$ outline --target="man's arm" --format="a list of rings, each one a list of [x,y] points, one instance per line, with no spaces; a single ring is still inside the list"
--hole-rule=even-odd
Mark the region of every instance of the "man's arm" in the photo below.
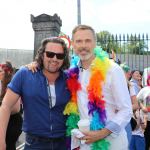
[[[121,129],[125,128],[125,127],[129,122],[131,118],[132,114],[132,108],[131,99],[128,91],[126,79],[123,71],[119,66],[115,66],[112,71],[110,75],[111,77],[111,82],[112,96],[113,100],[112,101],[116,109],[116,113],[115,113],[114,117],[110,118],[110,123],[113,123],[117,125],[118,131],[112,133],[120,134],[118,133],[122,130]],[[109,124],[105,127],[109,126]],[[108,129],[110,129],[109,127]],[[114,127],[113,129],[115,129]],[[112,129],[111,131],[113,131]]]
[[[18,98],[19,100],[19,95],[13,92],[12,90],[8,89],[6,93],[2,102],[2,104],[0,108],[0,150],[4,150],[6,149],[5,140],[7,127],[9,120],[10,115],[13,107],[17,102]]]
[[[107,92],[111,92],[113,94],[112,101],[114,105],[115,105],[117,110],[114,116],[110,118],[106,125],[103,129],[95,131],[90,131],[82,134],[85,134],[85,137],[82,139],[86,140],[86,143],[92,143],[98,140],[103,139],[112,133],[113,136],[117,136],[120,133],[121,129],[125,127],[130,120],[132,113],[131,100],[129,94],[125,77],[123,72],[121,68],[116,67],[116,68],[113,69],[110,75],[111,79],[112,77],[111,84],[111,89]],[[107,105],[107,109],[113,109],[110,107],[108,108],[108,106]],[[112,88],[112,92],[111,90]]]
[[[87,141],[84,143],[89,144],[90,144],[99,140],[103,139],[112,133],[111,131],[105,128],[104,128],[100,130],[92,131],[82,132],[85,136],[81,139]]]
[[[20,97],[19,99],[13,107],[11,111],[11,115],[14,114],[18,113],[19,111],[20,113],[21,106],[21,102]]]

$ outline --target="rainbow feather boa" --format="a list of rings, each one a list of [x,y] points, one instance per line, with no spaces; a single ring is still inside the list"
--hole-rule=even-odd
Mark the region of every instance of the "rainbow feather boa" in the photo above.
[[[89,101],[88,105],[89,113],[92,117],[92,119],[90,125],[90,130],[99,130],[105,127],[106,116],[105,105],[105,101],[103,98],[102,87],[105,81],[106,75],[107,72],[111,64],[110,60],[108,58],[107,54],[103,50],[99,48],[94,48],[95,56],[96,56],[92,63],[90,70],[91,71],[91,75],[88,86],[87,85],[87,90]],[[69,138],[71,135],[71,130],[77,127],[78,129],[77,124],[80,118],[79,115],[77,104],[77,90],[81,90],[81,86],[78,80],[79,74],[79,69],[77,66],[77,61],[75,58],[73,62],[72,60],[73,67],[69,69],[68,73],[68,77],[67,84],[69,89],[71,93],[71,99],[66,106],[64,113],[65,115],[69,115],[66,123],[67,127],[67,129],[66,133]],[[103,139],[93,143],[91,146],[91,150],[108,150],[110,144],[109,143],[106,139]]]

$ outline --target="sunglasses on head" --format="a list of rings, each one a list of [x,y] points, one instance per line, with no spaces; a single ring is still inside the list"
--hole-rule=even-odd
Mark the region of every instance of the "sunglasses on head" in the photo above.
[[[63,53],[56,53],[48,51],[45,51],[47,57],[49,58],[53,58],[55,55],[57,59],[61,59],[61,60],[65,58],[65,54]]]

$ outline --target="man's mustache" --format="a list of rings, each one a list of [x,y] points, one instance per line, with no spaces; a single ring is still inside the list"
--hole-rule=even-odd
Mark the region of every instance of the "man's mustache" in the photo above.
[[[79,51],[88,51],[86,52],[90,51],[86,48],[79,48]]]

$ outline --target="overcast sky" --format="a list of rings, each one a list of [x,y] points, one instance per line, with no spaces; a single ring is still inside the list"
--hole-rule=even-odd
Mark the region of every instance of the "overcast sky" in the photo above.
[[[53,16],[56,12],[62,20],[62,24],[61,31],[65,33],[70,36],[72,30],[77,23],[77,0],[0,0],[0,48],[19,49],[26,49],[33,50],[34,46],[34,32],[32,28],[32,24],[30,20],[30,15],[32,14],[35,16],[37,16],[44,13]],[[131,34],[148,33],[150,36],[150,0],[81,0],[81,23],[90,25],[98,32],[106,30],[113,34],[120,34],[127,33]]]

